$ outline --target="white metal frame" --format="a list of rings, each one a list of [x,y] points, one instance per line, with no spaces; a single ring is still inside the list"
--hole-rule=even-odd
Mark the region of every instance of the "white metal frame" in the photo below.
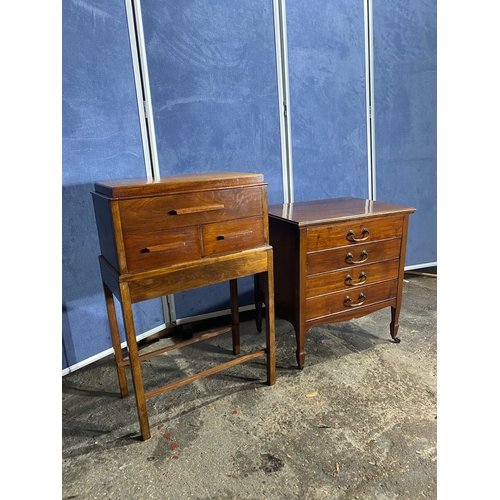
[[[160,173],[156,142],[153,113],[148,71],[140,0],[125,0],[130,43],[139,115],[145,162],[147,180],[160,179]],[[175,321],[175,310],[173,296],[162,297],[162,303],[165,325],[169,325]]]
[[[376,171],[375,148],[375,123],[374,104],[373,49],[373,29],[372,0],[365,0],[364,5],[365,58],[365,67],[366,83],[365,87],[366,95],[366,115],[367,137],[367,164],[368,186],[368,198],[371,200],[376,200]]]
[[[150,91],[144,35],[140,0],[125,0],[127,15],[136,89],[141,130],[145,159],[147,179],[153,180],[161,177],[156,146],[152,102]],[[273,0],[273,8],[275,39],[280,125],[280,135],[282,158],[283,199],[285,203],[293,202],[293,178],[291,136],[287,49],[285,0]],[[166,325],[187,323],[191,321],[224,315],[228,311],[221,311],[185,318],[176,318],[174,294],[162,298],[165,322]],[[239,311],[251,310],[255,306],[242,306]]]
[[[140,0],[125,0],[128,27],[134,77],[140,125],[144,153],[146,177],[149,181],[159,176],[158,160],[155,140],[151,140],[154,136],[154,123],[153,119],[148,76],[146,55],[144,41],[140,4]]]
[[[273,0],[274,29],[275,35],[275,47],[277,75],[280,124],[280,136],[282,159],[283,199],[284,203],[290,203],[294,201],[293,184],[292,145],[289,90],[288,51],[286,21],[286,0]]]

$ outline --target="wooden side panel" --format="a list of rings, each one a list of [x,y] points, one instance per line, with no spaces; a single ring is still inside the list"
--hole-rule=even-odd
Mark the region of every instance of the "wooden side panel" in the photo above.
[[[94,192],[93,191],[92,196],[95,215],[95,219],[98,232],[101,253],[107,260],[107,261],[117,269],[119,269],[117,251],[115,241],[115,233],[109,199],[106,198]]]
[[[270,217],[269,220],[270,242],[273,248],[274,262],[274,287],[275,295],[276,315],[295,324],[298,316],[299,292],[299,233],[298,228],[292,225]]]

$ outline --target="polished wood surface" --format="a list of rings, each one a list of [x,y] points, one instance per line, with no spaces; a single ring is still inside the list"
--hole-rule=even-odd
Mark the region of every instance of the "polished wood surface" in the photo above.
[[[270,216],[288,221],[292,224],[300,226],[309,226],[318,225],[334,221],[338,222],[363,218],[381,217],[386,215],[391,216],[398,214],[406,214],[416,209],[382,202],[350,197],[341,197],[322,200],[308,201],[280,204],[270,205],[268,209]]]
[[[399,272],[399,258],[371,264],[350,270],[341,270],[323,273],[306,277],[306,298],[310,298],[338,291],[350,290],[383,280],[392,279],[397,279]]]
[[[236,188],[197,193],[185,193],[181,195],[152,196],[143,198],[123,199],[118,199],[121,214],[122,228],[125,235],[142,233],[142,234],[163,229],[196,225],[235,219],[242,217],[262,216],[262,187],[251,187],[243,189]]]
[[[103,194],[110,198],[118,197],[122,199],[126,197],[147,196],[161,195],[197,192],[210,191],[227,188],[257,185],[260,186],[264,183],[264,176],[261,174],[237,172],[208,172],[206,173],[200,173],[166,176],[156,180],[149,180],[144,178],[136,179],[130,179],[114,180],[103,182],[99,182],[95,184],[95,192]]]
[[[125,367],[131,370],[142,438],[149,439],[150,433],[146,400],[259,356],[266,355],[267,384],[274,385],[276,378],[275,363],[273,248],[269,244],[269,232],[267,202],[267,187],[261,174],[219,173],[165,177],[153,183],[143,179],[114,181],[96,184],[92,194],[101,250],[99,260],[121,395],[128,396]],[[144,356],[139,355],[131,304],[224,281],[228,281],[231,307],[231,324],[229,328],[197,336],[168,348],[155,351]],[[142,378],[141,361],[150,357],[222,334],[232,332],[234,359],[198,373],[145,392]],[[240,354],[237,278],[253,275],[263,287],[266,304],[266,341],[265,348],[249,353]],[[123,358],[113,295],[120,301],[129,354],[127,359]]]
[[[333,225],[322,225],[318,227],[309,227],[307,233],[307,251],[310,252],[356,244],[368,241],[380,240],[397,237],[401,237],[402,223],[402,217],[391,216],[386,218],[371,220],[368,228],[365,222],[366,218],[359,221],[353,220]]]
[[[122,274],[144,271],[163,266],[165,262],[174,263],[200,259],[207,256],[220,255],[269,244],[267,212],[267,185],[256,186],[254,176],[250,186],[228,188],[230,177],[226,176],[222,187],[217,190],[185,192],[190,181],[198,188],[200,180],[192,175],[181,183],[178,175],[174,184],[182,186],[183,194],[167,194],[160,196],[157,191],[152,195],[140,197],[116,196],[121,192],[129,193],[134,190],[121,186],[111,199],[98,192],[92,192],[102,255]],[[172,186],[165,179],[157,185],[165,187],[166,192],[172,193]],[[216,185],[207,181],[207,176],[203,174],[202,179],[209,185]],[[102,191],[106,191],[103,184],[98,184]]]
[[[399,324],[409,215],[414,212],[414,208],[350,197],[299,202],[269,206],[270,241],[274,251],[275,297],[276,314],[293,324],[296,334],[297,346],[296,357],[299,368],[304,366],[306,333],[313,326],[358,318],[385,307],[391,307],[391,320],[389,331],[394,341],[399,342],[397,335]],[[256,293],[257,327],[261,324],[263,295]]]

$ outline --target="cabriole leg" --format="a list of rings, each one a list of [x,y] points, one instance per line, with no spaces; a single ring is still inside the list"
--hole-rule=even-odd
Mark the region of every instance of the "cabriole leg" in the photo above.
[[[295,328],[296,332],[296,344],[297,342],[296,358],[299,369],[303,369],[305,361],[305,338],[306,332],[304,327],[300,326]]]
[[[399,317],[400,307],[398,306],[396,307],[391,307],[391,314],[390,333],[392,338],[395,343],[400,343],[400,339],[397,335],[399,327]]]

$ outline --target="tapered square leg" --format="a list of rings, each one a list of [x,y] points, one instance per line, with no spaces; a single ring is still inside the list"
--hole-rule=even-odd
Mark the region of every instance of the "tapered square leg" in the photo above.
[[[121,302],[123,318],[129,352],[129,359],[133,382],[137,408],[141,431],[142,439],[147,441],[151,436],[146,401],[137,343],[133,315],[128,284],[121,283],[120,286]]]
[[[267,285],[265,293],[266,315],[266,334],[267,364],[267,383],[270,385],[274,385],[276,381],[276,365],[275,342],[275,321],[274,298],[274,284],[273,261],[273,256],[272,251],[268,251],[268,271],[263,275],[267,275]]]
[[[238,280],[234,279],[230,281],[230,292],[231,314],[231,319],[232,323],[231,327],[232,331],[233,350],[233,354],[236,355],[240,354],[240,326],[239,321],[238,300],[238,296],[237,281]]]
[[[129,395],[126,377],[125,368],[123,364],[123,357],[117,321],[115,304],[112,292],[107,285],[103,283],[104,292],[111,335],[114,352],[121,397],[124,398]]]
[[[256,327],[259,333],[262,331],[262,323],[263,317],[262,312],[265,293],[263,290],[267,287],[267,281],[262,277],[262,273],[254,274],[254,301],[256,312]]]

